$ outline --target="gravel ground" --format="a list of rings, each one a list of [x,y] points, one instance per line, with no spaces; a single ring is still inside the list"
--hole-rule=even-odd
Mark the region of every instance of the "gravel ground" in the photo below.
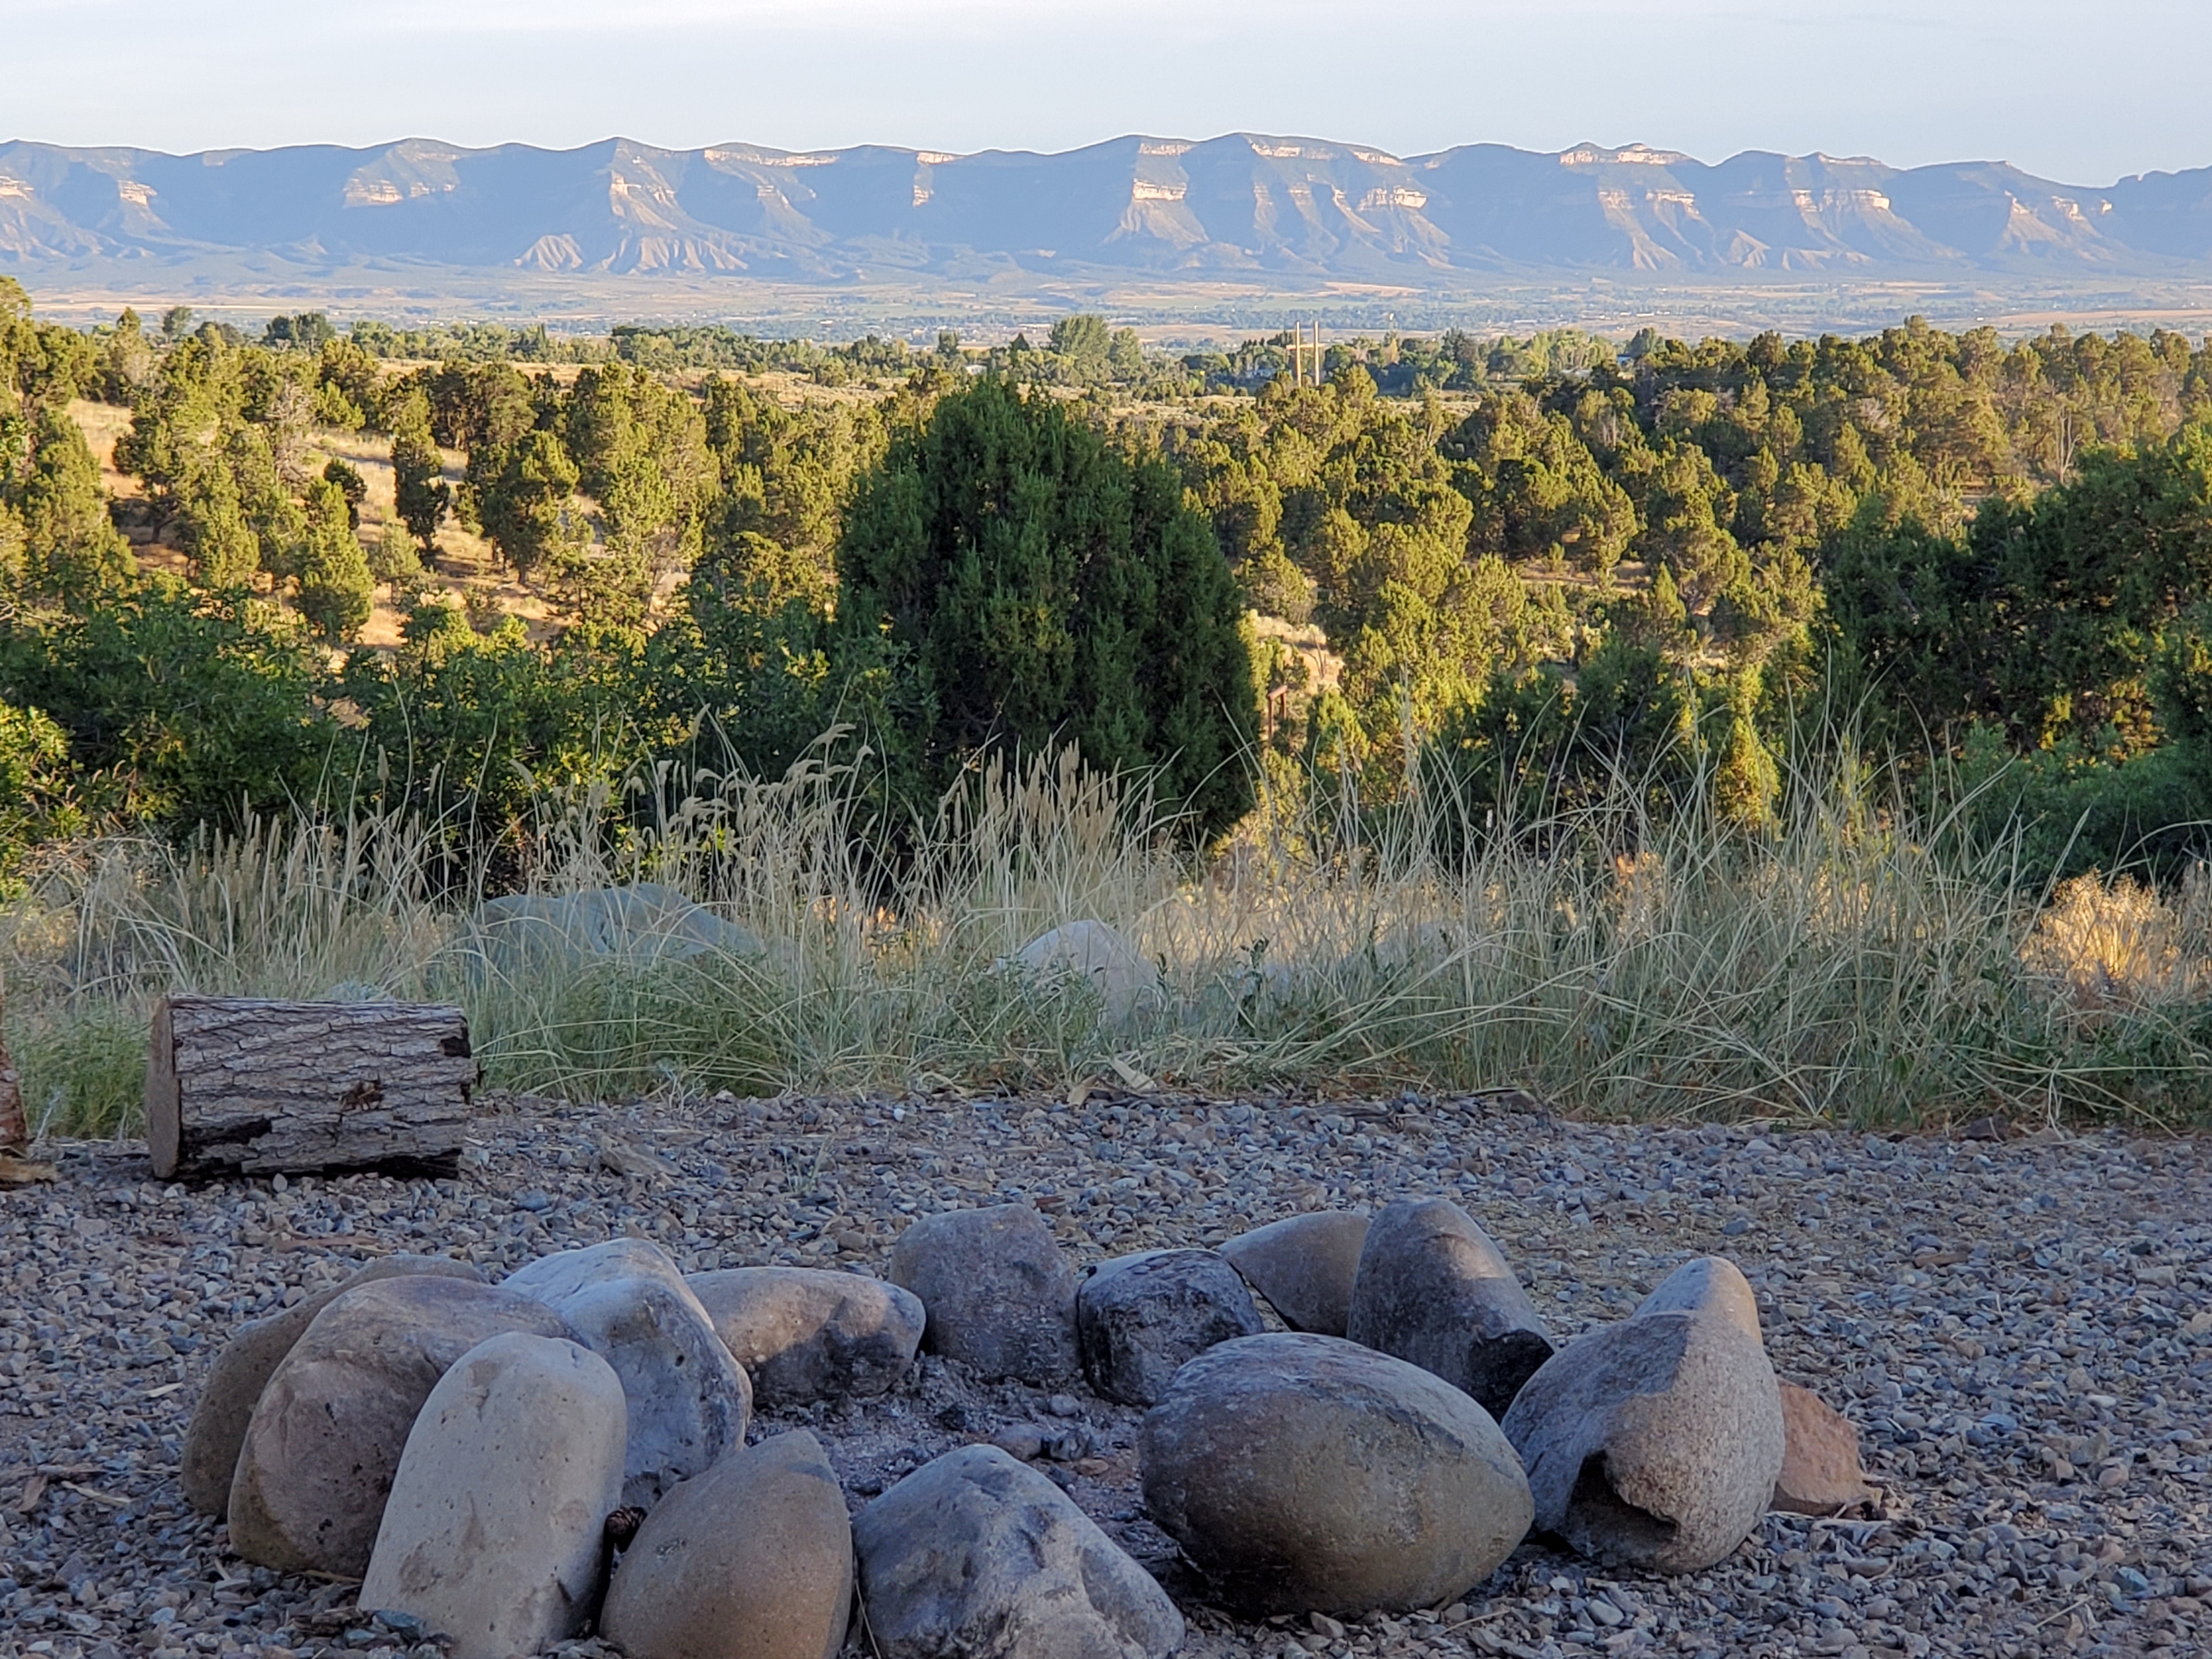
[[[1079,1262],[1160,1243],[1208,1243],[1297,1211],[1443,1193],[1459,1198],[1507,1249],[1560,1338],[1620,1316],[1687,1254],[1727,1253],[1758,1287],[1777,1370],[1817,1389],[1859,1423],[1882,1512],[1837,1522],[1778,1516],[1721,1567],[1672,1580],[1610,1576],[1533,1541],[1460,1606],[1395,1621],[1237,1623],[1211,1610],[1139,1511],[1132,1449],[1136,1414],[1085,1396],[972,1384],[931,1359],[882,1401],[762,1418],[757,1432],[803,1421],[823,1434],[855,1504],[931,1455],[1026,1423],[1053,1430],[1055,1479],[1174,1590],[1192,1617],[1187,1654],[1826,1655],[2212,1652],[2212,1160],[2206,1142],[2053,1133],[2004,1141],[1577,1124],[1545,1116],[1523,1097],[1327,1103],[1093,1097],[1079,1103],[945,1095],[893,1101],[706,1100],[586,1109],[530,1100],[493,1102],[457,1181],[367,1176],[164,1188],[150,1181],[141,1146],[77,1143],[56,1149],[58,1182],[0,1194],[0,1650],[81,1658],[409,1651],[351,1610],[353,1585],[276,1576],[228,1554],[222,1529],[186,1512],[173,1478],[179,1439],[207,1362],[233,1326],[392,1249],[453,1253],[499,1273],[545,1251],[629,1232],[660,1241],[688,1270],[783,1261],[877,1270],[908,1217],[1024,1196],[1047,1211]]]

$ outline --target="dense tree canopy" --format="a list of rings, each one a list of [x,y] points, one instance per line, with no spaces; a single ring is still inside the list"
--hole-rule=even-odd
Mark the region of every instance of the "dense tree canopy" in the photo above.
[[[281,317],[255,343],[182,310],[87,333],[38,322],[14,285],[0,283],[0,780],[27,805],[0,807],[0,866],[28,842],[106,821],[185,823],[281,801],[377,799],[519,836],[530,787],[670,756],[714,769],[777,770],[841,721],[889,757],[899,814],[924,811],[981,755],[1074,741],[1094,763],[1142,769],[1209,835],[1244,811],[1256,765],[1322,780],[1357,773],[1370,805],[1431,776],[1532,817],[1543,803],[1634,787],[1655,811],[1691,786],[1755,834],[1810,709],[1842,708],[1922,786],[1964,788],[1984,823],[2033,823],[2054,868],[2148,856],[2166,871],[2203,849],[2212,791],[2212,355],[2176,335],[1950,334],[1914,321],[1867,338],[1604,342],[1582,333],[1336,341],[1322,385],[1291,383],[1288,335],[1170,357],[1101,316],[1065,316],[1036,342],[764,342],[721,329],[623,328],[599,339],[476,325],[422,331]],[[481,531],[541,623],[448,605],[434,560],[453,522]],[[130,408],[113,459],[143,494],[114,508],[71,404],[88,396]],[[188,580],[139,568],[115,515],[181,554]],[[365,517],[362,447],[389,443],[392,502]],[[359,644],[381,590],[398,644]]]
[[[887,641],[903,718],[901,744],[925,790],[939,792],[975,757],[996,748],[1031,751],[1073,741],[1095,765],[1154,773],[1161,796],[1214,835],[1233,823],[1250,799],[1242,753],[1255,728],[1254,688],[1233,586],[1206,520],[1184,503],[1181,481],[1162,459],[1127,457],[1053,401],[989,382],[940,400],[925,426],[896,435],[883,464],[860,483],[838,546],[839,613],[846,630]]]

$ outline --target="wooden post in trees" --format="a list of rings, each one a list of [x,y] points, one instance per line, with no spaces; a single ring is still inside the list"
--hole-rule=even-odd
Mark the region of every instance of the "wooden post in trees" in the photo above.
[[[480,1067],[473,1056],[465,1020],[459,1009],[435,1004],[299,1002],[178,995],[164,1000],[155,1013],[144,1096],[153,1173],[161,1179],[374,1167],[448,1176],[455,1170]]]

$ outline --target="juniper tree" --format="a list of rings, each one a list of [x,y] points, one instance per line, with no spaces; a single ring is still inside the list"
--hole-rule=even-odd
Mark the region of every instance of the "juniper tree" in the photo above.
[[[452,502],[452,488],[443,481],[443,457],[432,434],[428,402],[420,391],[412,391],[400,400],[393,417],[391,454],[398,515],[427,554],[434,552],[436,532]]]
[[[22,580],[34,595],[77,604],[93,599],[125,581],[133,569],[127,544],[111,522],[96,462],[77,423],[61,409],[49,408],[40,412],[33,432],[28,465],[17,499],[21,541]]]
[[[884,462],[862,480],[839,544],[840,616],[850,652],[887,649],[910,786],[933,794],[982,752],[1031,751],[1072,741],[1095,766],[1150,770],[1161,797],[1209,836],[1233,824],[1251,799],[1246,757],[1256,726],[1255,692],[1233,580],[1206,520],[1185,503],[1179,477],[1157,458],[1131,458],[1050,400],[991,380],[941,399],[927,423],[896,437]]]
[[[353,640],[370,616],[375,583],[365,554],[349,521],[348,506],[342,487],[328,480],[318,480],[309,487],[306,507],[307,535],[299,556],[298,609],[326,643],[336,645]]]
[[[475,495],[477,515],[487,537],[521,580],[589,542],[590,530],[571,504],[580,481],[579,471],[556,433],[541,428],[494,453]],[[471,471],[475,472],[477,454],[471,454]]]

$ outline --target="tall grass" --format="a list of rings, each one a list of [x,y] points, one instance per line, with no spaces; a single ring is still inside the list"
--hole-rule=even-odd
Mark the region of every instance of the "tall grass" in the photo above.
[[[544,800],[526,873],[546,894],[648,880],[679,889],[757,939],[680,961],[492,953],[439,883],[444,842],[434,825],[263,820],[241,836],[88,845],[0,915],[9,1028],[32,1114],[58,1130],[126,1133],[136,1125],[148,1010],[165,991],[453,999],[466,1007],[492,1082],[589,1099],[672,1091],[1067,1086],[1133,1073],[1208,1088],[1526,1087],[1569,1109],[1608,1116],[1702,1115],[1882,1126],[1985,1115],[2193,1121],[2212,1114],[2212,899],[2201,878],[2171,897],[2088,878],[2051,896],[2022,883],[2007,847],[1973,848],[1947,823],[1923,823],[1844,763],[1789,779],[1770,829],[1746,835],[1697,805],[1655,820],[1637,793],[1503,827],[1451,798],[1416,796],[1354,832],[1337,805],[1275,789],[1231,843],[1203,860],[1184,854],[1138,785],[1085,771],[1072,755],[980,772],[893,864],[860,842],[863,780],[824,749],[777,781],[679,779],[668,769]],[[1009,972],[1006,960],[1029,938],[1079,918],[1113,923],[1161,969],[1166,995],[1126,1024],[1109,1022],[1090,987]]]

